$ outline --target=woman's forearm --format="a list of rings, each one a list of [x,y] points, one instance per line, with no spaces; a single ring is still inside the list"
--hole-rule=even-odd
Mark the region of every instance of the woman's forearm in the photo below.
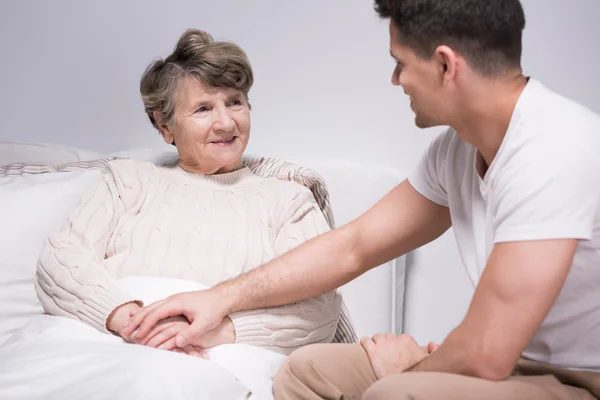
[[[118,217],[115,204],[118,201],[114,181],[108,173],[104,173],[101,181],[80,203],[63,224],[44,244],[40,253],[36,274],[35,289],[44,309],[47,313],[80,320],[104,332],[108,332],[106,323],[111,313],[119,306],[138,300],[119,287],[114,277],[106,270],[98,256],[95,246],[104,245],[110,236],[111,224]]]
[[[236,331],[236,343],[248,344],[273,350],[286,355],[298,348],[306,345],[318,343],[330,343],[334,337],[341,311],[342,297],[334,291],[320,296],[291,304],[277,307],[235,313],[230,315]]]

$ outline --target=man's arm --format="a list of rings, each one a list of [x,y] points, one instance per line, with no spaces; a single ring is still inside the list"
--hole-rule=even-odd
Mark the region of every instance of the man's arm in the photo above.
[[[245,310],[278,306],[321,295],[339,287],[372,268],[406,253],[437,238],[451,226],[450,216],[448,208],[435,203],[420,195],[406,179],[363,215],[346,225],[314,238],[259,268],[205,291],[177,295],[144,309],[137,313],[127,325],[125,334],[138,329],[137,336],[142,338],[159,320],[176,315],[185,315],[192,324],[191,330],[181,334],[181,343],[188,342],[191,336],[198,336],[217,325],[225,315]]]
[[[443,344],[431,355],[406,371],[433,371],[455,373],[479,377],[491,380],[502,380],[509,376],[520,356],[543,321],[559,294],[564,283],[573,260],[578,241],[574,239],[509,242],[496,244],[475,293],[464,321],[451,333]]]
[[[265,265],[215,287],[230,301],[230,312],[288,304],[333,290],[339,287],[376,266],[402,255],[432,241],[448,230],[451,225],[448,208],[438,205],[419,194],[406,179],[363,215],[348,224],[309,241]]]

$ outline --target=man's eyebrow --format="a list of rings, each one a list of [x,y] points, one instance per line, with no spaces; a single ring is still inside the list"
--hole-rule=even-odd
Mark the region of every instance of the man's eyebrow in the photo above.
[[[397,57],[393,54],[391,50],[390,51],[390,55],[395,61],[399,61]]]

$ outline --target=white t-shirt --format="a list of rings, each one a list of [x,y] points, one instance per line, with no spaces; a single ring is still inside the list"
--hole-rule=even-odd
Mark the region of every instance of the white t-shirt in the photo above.
[[[476,170],[477,149],[461,140],[453,129],[449,129],[433,142],[409,180],[418,192],[436,203],[449,207],[456,239],[463,263],[472,282],[476,285],[485,267],[494,244],[500,242],[568,238],[580,239],[574,260],[566,281],[557,300],[523,355],[534,360],[568,368],[600,371],[600,117],[586,108],[551,91],[531,78],[518,101],[501,147],[482,180]]]

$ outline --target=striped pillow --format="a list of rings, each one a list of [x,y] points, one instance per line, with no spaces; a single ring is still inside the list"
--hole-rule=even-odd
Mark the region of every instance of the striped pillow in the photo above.
[[[70,162],[56,166],[51,164],[41,163],[15,163],[4,166],[0,166],[0,177],[7,176],[15,176],[46,173],[80,171],[94,169],[100,169],[105,167],[107,163],[115,159],[116,158],[103,158],[95,160]]]
[[[274,177],[284,180],[292,181],[305,186],[311,190],[329,225],[333,229],[335,225],[328,192],[324,179],[317,173],[304,167],[286,162],[275,158],[263,157],[259,158],[244,158],[243,164],[259,177]],[[28,174],[34,174],[78,171],[104,168],[106,164],[117,158],[104,158],[95,160],[70,162],[57,166],[41,163],[15,163],[0,167],[0,176],[16,176]],[[342,308],[337,330],[333,340],[334,343],[355,343],[358,339],[348,310],[342,301]]]

